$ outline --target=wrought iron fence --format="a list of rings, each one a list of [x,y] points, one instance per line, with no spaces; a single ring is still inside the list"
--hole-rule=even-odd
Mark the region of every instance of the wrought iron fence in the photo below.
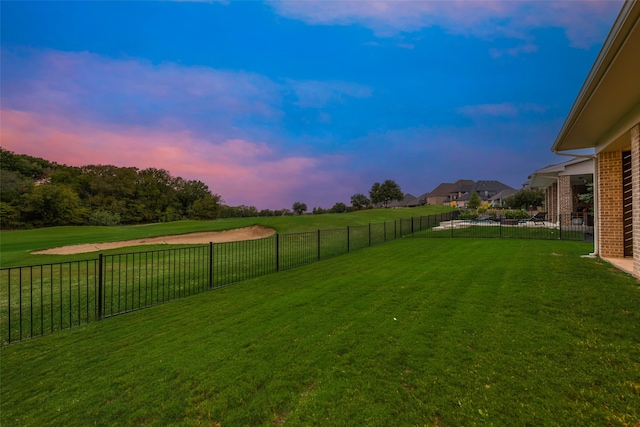
[[[120,254],[99,254],[97,259],[7,268],[0,269],[0,339],[2,343],[10,343],[74,327],[104,318],[148,307],[267,274],[301,266],[400,238],[516,238],[582,240],[593,236],[593,221],[589,218],[558,217],[538,219],[516,219],[480,217],[471,219],[461,219],[457,211],[442,214],[336,229],[302,233],[278,234],[264,239],[203,245],[188,247]]]

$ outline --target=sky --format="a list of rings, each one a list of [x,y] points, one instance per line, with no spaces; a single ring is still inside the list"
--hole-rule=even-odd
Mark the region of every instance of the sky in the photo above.
[[[303,0],[299,1],[5,1],[0,2],[1,35],[0,90],[0,145],[8,150],[74,166],[93,164],[166,169],[173,176],[202,181],[229,206],[248,205],[263,209],[291,208],[294,201],[328,209],[338,202],[349,205],[352,194],[367,194],[373,183],[393,179],[405,193],[420,196],[442,183],[461,179],[498,180],[519,190],[534,170],[567,160],[551,153],[551,147],[622,5],[622,1],[521,1],[362,1]]]

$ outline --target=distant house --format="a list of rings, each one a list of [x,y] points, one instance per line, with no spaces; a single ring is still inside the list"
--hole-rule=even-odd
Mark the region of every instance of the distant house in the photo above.
[[[473,192],[476,192],[480,197],[483,204],[490,204],[492,197],[505,190],[516,190],[507,185],[495,180],[482,180],[469,184],[465,184],[453,190],[450,194],[449,202],[453,205],[454,201],[456,207],[462,208],[466,206]]]
[[[421,202],[420,198],[416,197],[413,196],[409,194],[408,196],[411,196],[405,202],[405,206],[408,207],[415,207],[419,206],[424,205],[424,202]],[[405,198],[407,198],[406,195]]]
[[[640,278],[640,1],[626,1],[599,53],[552,147],[552,152],[569,154],[574,150],[593,149],[595,193],[595,254],[608,259],[613,263],[631,272],[635,277]]]
[[[561,217],[564,224],[570,224],[573,218],[580,219],[591,210],[592,204],[584,202],[579,199],[579,195],[587,193],[588,189],[587,185],[593,183],[594,171],[594,160],[590,158],[575,158],[565,162],[548,166],[537,170],[529,176],[529,188],[543,190],[545,195],[545,205],[547,212],[547,217],[557,223]]]
[[[474,180],[464,180],[460,179],[454,183],[441,183],[434,189],[426,195],[426,203],[430,205],[449,205],[451,201],[450,197],[452,192],[456,189],[460,188],[465,185],[474,184]]]
[[[428,193],[423,193],[423,194],[417,197],[418,205],[418,206],[422,206],[428,204],[428,199],[429,193],[427,192]]]
[[[414,207],[419,205],[418,203],[418,199],[414,196],[408,193],[403,196],[404,197],[402,201],[393,201],[389,203],[388,207],[392,208],[403,207]]]
[[[489,199],[489,203],[491,206],[498,207],[504,206],[504,199],[508,197],[513,196],[518,190],[511,188],[509,189],[504,189]]]

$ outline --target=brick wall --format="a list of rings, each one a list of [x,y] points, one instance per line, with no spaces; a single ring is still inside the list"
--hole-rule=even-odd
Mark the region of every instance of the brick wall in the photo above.
[[[558,176],[558,212],[561,216],[562,225],[565,226],[571,225],[571,219],[573,208],[573,194],[570,181],[570,176],[566,175]]]
[[[551,194],[551,186],[547,187],[546,187],[544,192],[545,196],[545,208],[548,214],[548,218],[551,218],[552,213],[553,209],[551,199],[552,201]]]
[[[615,152],[603,152],[598,155],[598,183],[599,187],[598,196],[599,213],[598,217],[599,235],[599,252],[602,257],[624,257],[623,230],[623,216],[622,201],[623,197],[622,178],[622,151]]]
[[[631,130],[631,144],[632,166],[632,191],[633,197],[632,201],[633,205],[633,250],[634,276],[640,279],[640,124],[636,124]]]
[[[557,222],[557,216],[558,212],[557,207],[557,182],[555,182],[547,188],[545,192],[547,197],[547,207],[548,217],[552,222]]]

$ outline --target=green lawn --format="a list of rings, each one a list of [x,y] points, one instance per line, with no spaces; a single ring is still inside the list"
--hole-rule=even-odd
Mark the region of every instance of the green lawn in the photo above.
[[[425,206],[414,208],[382,209],[373,209],[343,214],[332,214],[274,217],[257,217],[224,219],[212,221],[182,221],[144,225],[103,227],[95,226],[73,226],[14,231],[0,231],[0,267],[6,267],[68,261],[70,259],[88,259],[97,257],[95,253],[79,254],[71,256],[39,255],[30,255],[33,251],[74,244],[107,242],[204,231],[219,231],[250,226],[257,224],[273,228],[279,233],[293,233],[342,228],[414,217],[426,216],[446,212],[452,212],[451,208],[443,206]],[[118,252],[132,252],[140,249],[130,247]],[[148,245],[141,250],[152,250]]]
[[[259,425],[405,426],[410,425],[636,425],[640,417],[640,288],[636,280],[599,260],[579,257],[592,250],[592,245],[579,242],[496,239],[403,239],[303,267],[246,281],[236,285],[1,348],[0,425],[219,425],[226,426]]]

